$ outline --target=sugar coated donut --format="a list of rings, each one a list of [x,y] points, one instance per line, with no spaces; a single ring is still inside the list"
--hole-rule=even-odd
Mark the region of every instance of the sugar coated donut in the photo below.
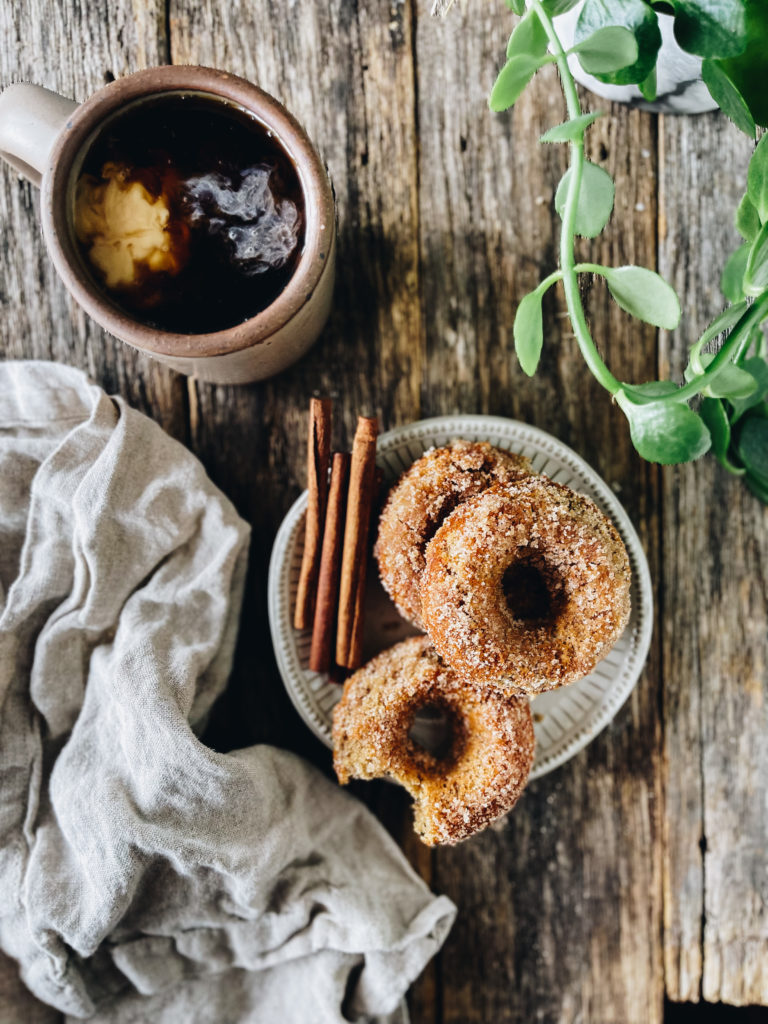
[[[380,519],[375,551],[382,583],[402,615],[419,628],[423,628],[419,585],[425,562],[425,548],[446,517],[462,502],[498,482],[509,482],[528,476],[533,470],[525,457],[494,448],[489,443],[455,440],[448,446],[429,450],[404,473],[391,491]]]
[[[342,785],[354,778],[388,777],[402,784],[414,798],[414,829],[427,845],[458,843],[472,835],[512,808],[526,784],[535,753],[532,719],[527,697],[487,692],[465,682],[441,660],[426,636],[407,639],[376,657],[347,680],[333,719],[334,767]],[[449,735],[438,756],[415,743],[410,734],[417,712],[424,709],[441,711],[447,720]]]
[[[436,650],[460,675],[478,684],[491,684],[531,695],[561,686],[588,674],[616,641],[627,624],[630,611],[630,563],[618,531],[592,501],[540,475],[511,485],[496,485],[461,505],[443,524],[427,548],[426,565],[421,584],[423,619]]]

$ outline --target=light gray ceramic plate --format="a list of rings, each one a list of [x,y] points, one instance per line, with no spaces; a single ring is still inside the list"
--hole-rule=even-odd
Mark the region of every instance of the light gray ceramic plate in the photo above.
[[[626,546],[632,566],[632,610],[629,624],[617,643],[589,676],[569,686],[538,696],[532,701],[537,745],[532,779],[555,769],[582,749],[611,721],[634,687],[649,650],[653,619],[651,582],[646,558],[630,520],[611,489],[576,453],[544,431],[504,418],[475,415],[460,415],[423,420],[385,433],[379,438],[377,461],[389,485],[425,451],[458,438],[490,441],[495,447],[527,455],[535,469],[591,498],[614,523]],[[304,519],[307,497],[304,492],[285,516],[274,543],[269,570],[268,605],[271,632],[279,669],[290,698],[304,721],[321,740],[331,747],[332,710],[341,695],[341,686],[308,669],[310,633],[293,630],[292,615],[302,553]],[[377,581],[375,566],[369,566],[366,606],[365,655],[366,659],[414,632],[413,628],[404,623]]]

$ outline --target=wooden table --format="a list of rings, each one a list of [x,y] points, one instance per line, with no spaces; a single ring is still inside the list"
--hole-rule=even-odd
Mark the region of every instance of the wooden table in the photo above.
[[[655,583],[656,627],[649,663],[635,691],[612,725],[577,758],[532,786],[506,825],[454,848],[429,852],[412,836],[406,799],[383,784],[359,787],[431,886],[456,900],[460,915],[443,951],[413,990],[411,1003],[414,1022],[657,1024],[667,1000],[768,1004],[768,681],[766,677],[768,512],[711,461],[661,470],[634,455],[623,418],[589,376],[568,330],[561,293],[545,305],[546,348],[537,378],[525,378],[513,357],[512,319],[519,297],[554,267],[557,225],[552,198],[566,158],[564,147],[536,145],[540,134],[565,116],[553,68],[545,69],[511,114],[490,115],[485,102],[513,20],[501,2],[468,3],[440,22],[429,17],[428,0],[252,0],[114,0],[104,8],[71,0],[1,0],[2,82],[30,79],[82,100],[106,81],[145,66],[169,62],[213,64],[245,76],[281,98],[305,125],[330,167],[339,206],[338,281],[334,312],[320,342],[299,365],[271,382],[242,388],[213,387],[177,376],[105,335],[69,300],[42,247],[36,190],[2,167],[2,344],[5,357],[55,359],[82,367],[111,392],[119,392],[193,450],[254,529],[243,629],[232,687],[220,708],[211,739],[223,747],[267,741],[299,751],[329,771],[329,756],[298,719],[283,690],[272,656],[266,618],[266,572],[272,537],[303,483],[305,418],[310,394],[332,394],[341,423],[334,444],[349,444],[358,412],[377,414],[384,428],[436,414],[479,411],[519,418],[554,433],[582,454],[617,491],[644,542]],[[618,378],[639,380],[682,374],[687,348],[720,305],[719,268],[736,242],[731,216],[744,184],[750,145],[722,116],[658,117],[616,106],[588,134],[589,155],[617,178],[617,204],[611,225],[590,250],[604,263],[654,266],[677,287],[684,309],[683,325],[673,336],[629,320],[596,283],[586,297],[595,337]]]

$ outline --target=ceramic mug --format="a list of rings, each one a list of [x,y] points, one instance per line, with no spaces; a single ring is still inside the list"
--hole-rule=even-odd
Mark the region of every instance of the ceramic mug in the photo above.
[[[321,160],[303,129],[279,102],[249,82],[219,70],[191,66],[164,66],[141,71],[110,83],[81,105],[46,89],[25,83],[7,87],[0,96],[0,156],[41,189],[42,229],[49,253],[68,290],[98,324],[115,336],[174,369],[215,383],[244,383],[272,376],[302,356],[319,335],[330,310],[334,279],[335,213],[332,189]],[[305,218],[304,247],[286,287],[266,309],[236,326],[206,334],[181,334],[157,329],[137,321],[114,304],[97,285],[81,258],[73,228],[74,191],[85,154],[106,122],[126,107],[150,100],[163,93],[212,95],[248,112],[274,134],[291,161],[301,184]]]

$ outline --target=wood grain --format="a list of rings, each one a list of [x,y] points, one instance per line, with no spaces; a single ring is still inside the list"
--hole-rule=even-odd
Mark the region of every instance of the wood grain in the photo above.
[[[90,321],[68,295],[47,256],[40,231],[38,191],[0,161],[0,221],[3,227],[0,251],[0,352],[5,359],[46,359],[78,366],[112,393],[119,393],[133,406],[153,417],[171,434],[184,441],[187,434],[184,384],[178,376],[127,347]],[[29,80],[81,101],[110,80],[140,68],[166,62],[165,11],[163,0],[126,0],[109,5],[109,18],[94,16],[95,11],[77,0],[29,0],[23,4],[0,1],[0,84]],[[36,999],[22,986],[15,963],[0,955],[0,1021],[63,1022],[64,1016]]]
[[[0,0],[0,70],[3,83],[28,79],[81,99],[111,77],[166,60],[215,65],[245,76],[283,100],[316,142],[334,181],[339,217],[338,282],[331,322],[308,357],[273,381],[238,389],[187,381],[103,334],[68,298],[43,250],[35,191],[3,166],[0,193],[3,222],[0,343],[5,358],[51,358],[77,365],[189,444],[254,528],[250,568],[233,683],[217,709],[207,739],[221,750],[264,740],[299,751],[329,772],[328,753],[300,723],[278,678],[266,625],[266,575],[272,539],[285,511],[304,485],[307,398],[329,393],[338,412],[333,447],[350,447],[357,415],[378,415],[383,429],[427,415],[465,411],[514,416],[549,430],[583,454],[618,492],[643,540],[657,587],[657,629],[649,663],[635,692],[612,725],[577,758],[532,786],[508,822],[455,849],[430,852],[415,840],[405,796],[386,784],[354,787],[386,824],[423,878],[458,902],[460,915],[442,955],[432,963],[410,994],[416,1024],[473,1024],[537,1021],[560,1024],[659,1024],[665,998],[767,1004],[766,738],[766,511],[709,461],[661,473],[633,454],[623,417],[587,372],[566,327],[558,288],[545,299],[545,348],[538,376],[525,378],[513,355],[512,322],[520,297],[554,267],[558,226],[552,198],[566,161],[565,148],[535,143],[565,112],[553,69],[544,69],[512,113],[492,116],[485,103],[512,21],[501,5],[456,5],[444,20],[430,19],[428,0],[320,0],[313,4],[208,0],[118,0],[98,12],[77,0]],[[585,300],[596,340],[617,376],[638,381],[681,371],[694,331],[717,309],[717,271],[735,240],[730,221],[749,147],[721,118],[659,119],[617,106],[589,132],[589,156],[616,177],[618,206],[604,237],[581,248],[604,263],[658,265],[684,298],[686,324],[672,340],[627,318],[610,303],[602,285],[585,281]]]
[[[672,999],[743,1004],[768,1002],[768,896],[766,777],[768,773],[768,675],[765,658],[768,629],[768,510],[708,457],[697,464],[665,470],[663,493],[663,626],[666,820],[664,859],[664,947],[667,991]],[[744,187],[751,144],[721,116],[709,115],[692,120],[666,118],[662,128],[660,269],[675,286],[683,302],[683,323],[673,338],[664,340],[663,359],[673,377],[680,380],[690,346],[725,303],[718,290],[719,270],[739,241],[731,220]]]
[[[510,28],[501,14],[454,10],[443,22],[420,17],[417,24],[423,310],[428,356],[424,405],[429,412],[486,411],[519,417],[551,431],[581,452],[615,486],[640,530],[654,573],[657,565],[656,471],[632,455],[625,426],[607,396],[591,379],[564,326],[562,296],[554,294],[545,308],[545,350],[537,378],[525,378],[514,359],[511,327],[518,299],[554,268],[557,222],[552,198],[566,161],[566,148],[537,146],[538,135],[565,116],[554,71],[544,71],[510,114],[489,115],[486,98]],[[459,847],[435,854],[434,883],[457,902],[460,913],[439,964],[444,1022],[588,1021],[647,1024],[662,1019],[659,734],[656,718],[659,684],[658,651],[654,649],[649,668],[619,719],[585,753],[530,788],[502,832],[490,831]],[[590,133],[590,156],[615,176],[620,204],[603,241],[584,248],[607,263],[655,263],[656,143],[653,119],[618,107]],[[655,332],[633,323],[609,305],[603,288],[593,287],[587,301],[595,337],[618,376],[642,380],[656,373]]]
[[[36,358],[67,362],[83,369],[110,391],[122,394],[134,406],[152,415],[170,434],[185,439],[184,384],[177,375],[132,350],[97,327],[69,297],[46,254],[40,231],[38,191],[4,164],[0,173],[0,219],[12,229],[3,231],[2,246],[0,345],[6,358]],[[81,101],[110,80],[145,66],[165,62],[167,49],[163,0],[131,3],[127,0],[110,6],[108,18],[94,16],[79,0],[34,0],[20,5],[4,0],[0,8],[0,82],[31,81]]]
[[[314,349],[296,366],[273,381],[247,388],[224,388],[189,382],[191,446],[254,527],[250,572],[243,615],[251,635],[239,650],[233,686],[221,714],[245,723],[239,737],[244,743],[266,738],[312,755],[329,771],[329,759],[320,744],[308,739],[285,694],[272,657],[266,615],[266,576],[272,540],[283,515],[304,485],[305,408],[311,394],[331,395],[336,410],[333,446],[349,449],[358,415],[377,415],[383,428],[419,417],[419,337],[416,148],[410,6],[403,3],[388,5],[328,0],[313,5],[266,2],[234,8],[223,0],[170,0],[171,52],[175,62],[211,64],[245,76],[283,101],[306,128],[328,166],[335,190],[339,225],[336,293],[330,322]]]

